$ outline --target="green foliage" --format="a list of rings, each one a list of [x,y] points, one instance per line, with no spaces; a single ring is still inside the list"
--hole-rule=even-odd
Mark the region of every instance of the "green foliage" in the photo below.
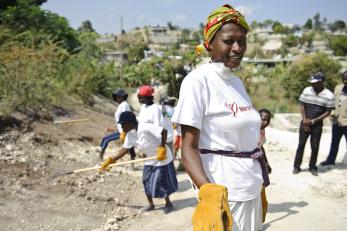
[[[75,31],[69,26],[66,19],[55,14],[50,12],[41,10],[38,6],[28,4],[27,2],[23,1],[24,3],[19,4],[15,6],[9,7],[5,10],[0,13],[0,20],[1,24],[9,28],[16,33],[20,33],[27,32],[35,34],[32,41],[29,41],[34,45],[45,43],[51,41],[58,44],[67,50],[72,51],[79,46]]]
[[[195,44],[199,44],[201,40],[202,42],[203,39],[202,38],[197,31],[196,31],[192,33],[192,39],[194,43]]]
[[[313,22],[311,18],[309,18],[304,25],[304,28],[307,29],[312,29],[313,27]]]
[[[335,55],[340,56],[346,56],[347,54],[347,36],[331,36],[329,39],[330,46],[332,50],[333,50]]]
[[[272,29],[275,34],[277,33],[278,34],[287,34],[291,31],[290,30],[289,28],[284,26],[279,22],[274,22],[272,26]]]
[[[141,43],[137,43],[131,44],[129,48],[128,49],[128,59],[131,64],[134,64],[140,62],[144,57],[144,51],[149,49],[148,48],[147,45],[143,42],[139,42]]]
[[[0,3],[0,10],[3,10],[9,7],[14,6],[20,4],[36,5],[40,5],[48,1],[46,0],[1,0]]]
[[[340,64],[334,60],[330,58],[325,54],[320,53],[316,53],[316,54],[304,56],[290,65],[284,74],[282,85],[285,86],[285,96],[290,100],[296,100],[299,96],[305,87],[309,86],[308,79],[313,73],[320,71],[324,72],[326,76],[325,86],[331,90],[335,88],[333,87],[339,82],[339,77],[338,73],[340,68]]]
[[[346,27],[346,23],[344,21],[340,20],[336,20],[335,22],[329,25],[330,30],[334,32],[334,31],[341,30],[345,29]]]
[[[158,67],[155,62],[151,61],[147,62],[141,62],[140,64],[134,65],[128,65],[124,66],[124,73],[122,79],[121,79],[125,86],[130,87],[137,87],[143,84],[150,84],[152,78],[153,79],[157,79],[159,75],[160,71]]]
[[[297,103],[290,100],[286,98],[284,94],[285,90],[281,83],[281,78],[287,67],[286,65],[279,64],[272,68],[269,68],[265,66],[256,66],[253,64],[244,65],[243,68],[237,71],[235,74],[240,77],[256,108],[266,108],[273,112],[292,112],[297,111]]]
[[[311,46],[313,41],[314,35],[316,34],[312,33],[306,33],[300,38],[299,39],[299,43],[302,44],[306,44],[307,46]]]
[[[189,41],[190,31],[187,29],[183,29],[181,35],[181,39],[180,39],[182,43],[187,43],[188,39]]]
[[[95,40],[97,38],[97,34],[93,33],[82,33],[79,37],[81,44],[81,50],[77,53],[70,56],[68,60],[65,61],[63,69],[60,74],[60,78],[68,93],[79,96],[84,102],[88,102],[91,95],[98,93],[107,96],[113,91],[119,80],[120,74],[115,67],[113,63],[105,64],[101,63],[102,52],[100,47],[96,45]]]
[[[83,21],[81,26],[78,29],[78,31],[82,33],[85,32],[95,32],[94,27],[93,29],[92,23],[88,20],[84,21]]]
[[[316,13],[313,18],[313,26],[315,30],[318,30],[322,28],[322,22],[320,20],[320,14],[318,13]]]
[[[9,111],[18,110],[30,107],[31,108],[39,108],[48,106],[61,102],[65,91],[61,86],[57,77],[57,73],[59,73],[62,67],[60,64],[66,57],[67,53],[65,51],[54,44],[47,44],[38,49],[36,48],[26,47],[19,43],[14,41],[5,43],[0,46],[0,99],[1,111]]]
[[[289,47],[293,47],[297,46],[299,39],[297,36],[290,34],[292,35],[289,35],[285,38],[283,42],[284,42],[285,45]]]

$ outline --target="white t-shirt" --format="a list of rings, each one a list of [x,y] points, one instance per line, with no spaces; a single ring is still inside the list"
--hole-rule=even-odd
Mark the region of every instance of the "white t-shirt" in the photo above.
[[[121,133],[123,131],[121,125],[122,124],[118,124],[118,119],[119,121],[120,114],[126,111],[131,111],[131,110],[130,106],[126,100],[125,100],[121,102],[118,106],[116,111],[114,115],[117,128],[117,130]]]
[[[165,105],[164,104],[164,109],[166,113],[165,114],[163,117],[162,123],[163,129],[164,127],[167,131],[167,143],[172,142],[173,142],[173,125],[171,121],[171,119],[173,112],[173,108],[171,106]]]
[[[151,123],[155,124],[159,126],[162,126],[163,118],[162,112],[160,106],[157,104],[152,103],[154,104],[150,105],[142,104],[138,117],[138,121],[144,123]]]
[[[222,150],[241,152],[253,151],[258,145],[260,134],[261,119],[259,114],[252,104],[250,99],[245,90],[241,80],[232,74],[232,72],[221,63],[207,63],[192,71],[184,80],[181,87],[179,100],[173,116],[172,121],[180,124],[192,126],[200,130],[199,149]],[[255,160],[247,158],[238,158],[222,156],[217,154],[200,154],[204,169],[207,176],[211,182],[224,185],[228,188],[229,201],[247,201],[255,198],[260,194],[263,181],[261,168],[259,162]]]
[[[176,124],[176,128],[174,130],[174,136],[181,136],[181,128],[180,124]],[[176,106],[174,109],[175,112],[176,108]]]
[[[157,149],[160,144],[162,139],[161,135],[163,128],[157,125],[150,123],[143,123],[139,122],[137,130],[133,129],[127,133],[127,135],[123,144],[123,148],[128,149],[135,146],[139,149],[144,153],[145,153],[147,157],[156,156]],[[173,159],[173,157],[170,148],[166,147],[166,153],[167,157],[164,161],[152,160],[146,161],[144,165],[155,166],[164,166],[170,163]]]

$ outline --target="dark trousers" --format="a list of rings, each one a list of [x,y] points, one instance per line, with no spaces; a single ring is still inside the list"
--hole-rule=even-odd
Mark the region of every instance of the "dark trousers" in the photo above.
[[[312,126],[311,127],[311,131],[309,132],[304,131],[304,127],[302,122],[301,121],[299,132],[299,143],[296,154],[294,163],[294,167],[300,169],[301,163],[302,163],[303,155],[306,143],[309,136],[310,136],[311,151],[311,155],[309,164],[309,168],[312,169],[317,169],[316,165],[319,148],[322,131],[322,123],[316,124]]]
[[[335,162],[339,148],[340,141],[343,135],[345,136],[346,142],[347,144],[347,126],[340,126],[337,124],[333,124],[332,129],[332,138],[329,155],[328,154],[327,161],[327,162],[331,163],[335,163]]]
[[[104,137],[103,138],[100,145],[101,149],[105,150],[107,147],[109,142],[115,140],[119,139],[120,134],[119,132],[115,132],[113,133],[112,133],[108,135],[107,135]]]
[[[128,149],[131,159],[132,160],[134,160],[136,156],[136,153],[134,147],[130,147],[132,148]]]
[[[112,134],[107,135],[104,137],[103,138],[100,145],[101,149],[105,151],[107,147],[109,142],[119,139],[120,135],[119,131],[114,133],[110,133]],[[128,150],[131,157],[131,160],[134,160],[136,156],[136,153],[134,147],[133,147],[129,149]]]

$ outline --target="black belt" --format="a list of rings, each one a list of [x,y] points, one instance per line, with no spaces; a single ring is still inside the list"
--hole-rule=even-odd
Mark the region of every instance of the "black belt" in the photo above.
[[[271,183],[270,182],[267,169],[266,166],[265,159],[264,159],[262,150],[258,148],[257,148],[250,152],[238,152],[232,151],[218,150],[216,151],[204,149],[200,149],[200,153],[203,154],[210,154],[208,153],[216,154],[229,157],[246,158],[255,159],[253,160],[258,160],[259,163],[262,171],[262,174],[264,182],[263,184],[265,187],[269,185]]]

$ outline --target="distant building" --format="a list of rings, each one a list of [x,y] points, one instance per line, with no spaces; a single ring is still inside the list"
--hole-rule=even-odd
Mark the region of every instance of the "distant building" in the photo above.
[[[251,31],[252,36],[253,35],[256,35],[257,39],[261,40],[264,41],[262,40],[266,40],[270,37],[269,36],[273,34],[273,30],[270,28],[257,28]]]
[[[126,53],[125,52],[117,51],[109,51],[105,52],[103,57],[103,61],[108,62],[112,62],[112,61],[118,64],[127,64],[128,62],[128,57]]]
[[[104,35],[102,35],[102,36],[96,39],[96,43],[100,44],[103,43],[107,43],[114,42],[115,40],[114,36]]]
[[[318,41],[313,41],[311,47],[311,52],[320,52],[330,55],[334,54],[333,53],[333,52],[329,47],[329,45],[327,40],[322,40]]]
[[[149,42],[152,43],[163,46],[167,46],[171,45],[180,41],[181,35],[181,30],[170,30],[169,28],[161,26],[157,26],[153,27],[147,27],[148,33]]]

